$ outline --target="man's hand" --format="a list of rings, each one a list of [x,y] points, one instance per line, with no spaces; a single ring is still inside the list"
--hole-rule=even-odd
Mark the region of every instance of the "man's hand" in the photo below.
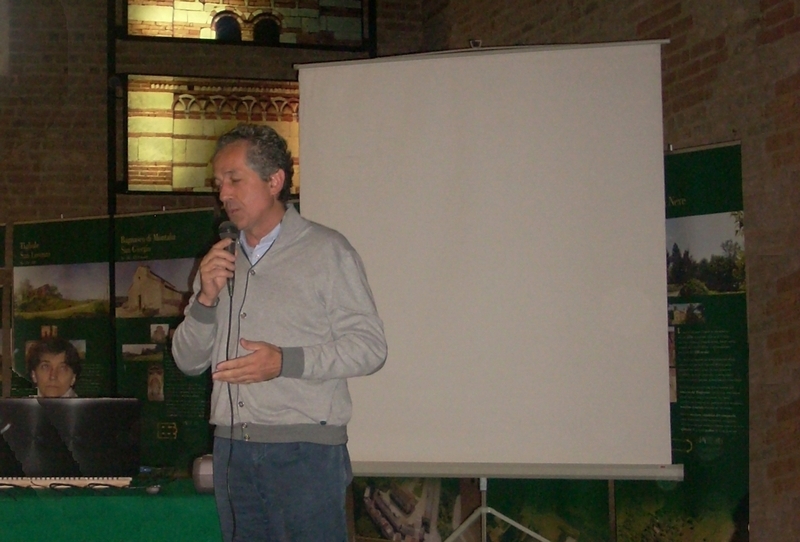
[[[198,269],[201,283],[201,289],[197,297],[197,301],[206,306],[214,306],[221,290],[226,287],[227,279],[234,277],[235,265],[235,256],[225,249],[234,240],[228,239],[222,239],[216,243],[212,247],[202,260]]]
[[[279,347],[265,342],[240,339],[241,348],[252,352],[243,356],[219,363],[211,376],[214,380],[236,384],[247,384],[271,380],[280,374],[282,367],[282,352]]]

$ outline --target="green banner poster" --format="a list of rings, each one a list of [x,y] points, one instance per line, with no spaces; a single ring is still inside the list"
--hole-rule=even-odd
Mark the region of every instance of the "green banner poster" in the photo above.
[[[1,385],[5,372],[5,365],[6,361],[3,348],[4,342],[5,328],[3,316],[6,310],[3,294],[3,285],[0,283],[0,383]],[[0,225],[0,268],[6,268],[5,259],[5,247],[6,225]]]
[[[487,484],[487,502],[489,506],[533,532],[552,542],[605,542],[609,540],[609,517],[608,482],[603,480],[510,480],[490,479]],[[525,542],[532,539],[527,534],[501,519],[491,516],[487,524],[487,542]]]
[[[210,380],[207,374],[197,377],[187,377],[178,370],[171,356],[170,339],[183,315],[183,311],[192,291],[192,282],[197,263],[217,238],[214,213],[210,210],[170,212],[115,217],[115,294],[117,381],[119,394],[138,398],[143,402],[142,463],[147,467],[176,469],[184,474],[190,472],[192,461],[197,457],[210,451],[211,440],[208,419]]]
[[[5,304],[3,300],[3,293],[4,288],[0,285],[0,370],[0,383],[2,383],[5,366],[4,344],[5,328],[4,321],[3,317],[6,312]]]
[[[111,331],[109,282],[109,219],[105,217],[18,224],[13,229],[13,257],[14,273],[13,296],[13,355],[12,396],[36,395],[36,389],[26,365],[26,354],[37,341],[50,336],[67,339],[75,346],[80,356],[81,370],[74,387],[78,396],[105,396],[113,393],[113,381],[111,371]]]
[[[673,463],[684,465],[684,480],[680,482],[617,482],[616,487],[618,541],[738,542],[748,539],[748,353],[745,284],[744,218],[742,200],[741,151],[738,145],[668,155],[665,159],[667,225],[666,256],[667,268],[671,414],[673,449]]]

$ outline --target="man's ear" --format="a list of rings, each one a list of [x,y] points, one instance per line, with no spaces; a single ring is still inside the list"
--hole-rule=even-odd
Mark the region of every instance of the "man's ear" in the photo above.
[[[31,371],[31,377],[32,381],[34,384],[38,384],[36,375],[34,371]]]
[[[270,195],[276,196],[280,193],[284,185],[285,181],[285,173],[283,169],[279,169],[269,177]]]

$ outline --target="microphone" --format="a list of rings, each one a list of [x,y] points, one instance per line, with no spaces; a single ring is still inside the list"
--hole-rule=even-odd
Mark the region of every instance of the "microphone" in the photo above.
[[[11,428],[11,424],[10,422],[6,424],[1,418],[0,420],[0,435],[1,435]]]
[[[220,239],[231,239],[234,241],[225,248],[232,254],[235,254],[236,242],[239,236],[238,228],[230,221],[225,221],[220,224],[218,230]],[[233,296],[234,278],[229,278],[227,281],[227,287],[230,298]]]

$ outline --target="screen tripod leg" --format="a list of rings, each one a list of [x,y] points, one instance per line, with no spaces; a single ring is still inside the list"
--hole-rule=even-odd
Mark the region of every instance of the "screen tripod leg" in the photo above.
[[[541,542],[552,542],[517,522],[495,510],[487,506],[487,501],[486,497],[487,489],[487,478],[480,478],[481,506],[472,513],[444,542],[458,542],[462,534],[479,518],[481,519],[481,540],[486,541],[487,533],[487,515],[490,514],[509,524],[520,531]]]

